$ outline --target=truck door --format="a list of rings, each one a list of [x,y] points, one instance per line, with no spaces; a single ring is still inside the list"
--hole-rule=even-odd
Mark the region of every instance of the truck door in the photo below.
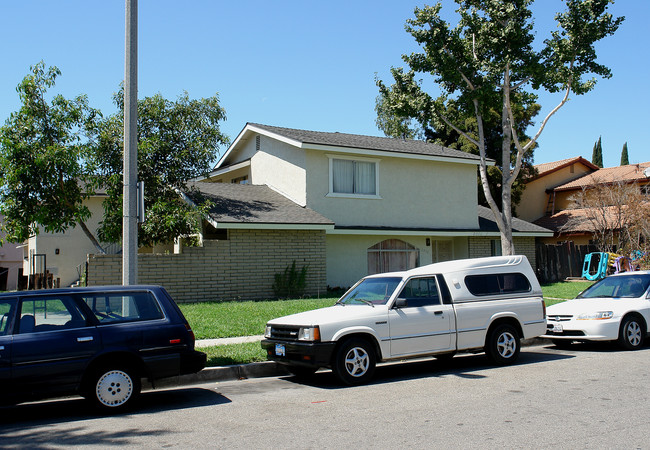
[[[389,313],[390,338],[391,346],[391,357],[430,353],[452,349],[452,334],[454,333],[453,306],[449,304],[443,304],[435,276],[427,277],[412,278],[405,285]]]

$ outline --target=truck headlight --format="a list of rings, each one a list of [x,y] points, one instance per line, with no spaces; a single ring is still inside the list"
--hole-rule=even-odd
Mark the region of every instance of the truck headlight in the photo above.
[[[588,313],[584,313],[577,316],[577,320],[603,320],[610,319],[614,316],[612,311],[597,311],[599,312]]]
[[[318,326],[311,326],[309,327],[300,327],[298,334],[298,341],[320,341],[320,331]]]
[[[271,331],[272,327],[270,325],[266,325],[265,331],[264,333],[264,337],[268,339],[269,338],[271,337]]]

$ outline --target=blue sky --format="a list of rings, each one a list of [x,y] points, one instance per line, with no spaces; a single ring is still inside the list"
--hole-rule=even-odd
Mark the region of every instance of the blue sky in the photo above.
[[[382,136],[375,124],[376,75],[390,83],[389,67],[402,65],[401,54],[419,50],[411,37],[404,30],[404,23],[422,3],[402,0],[288,1],[139,0],[139,98],[159,92],[172,100],[186,90],[192,98],[205,97],[218,93],[228,118],[220,128],[233,140],[247,122],[314,130]],[[124,1],[114,0],[23,0],[0,2],[4,64],[0,73],[0,120],[4,123],[9,114],[20,107],[15,87],[37,61],[56,66],[63,72],[54,91],[68,97],[87,93],[91,104],[107,115],[116,111],[111,99],[124,75]],[[609,10],[627,18],[617,33],[597,45],[599,61],[612,69],[614,77],[599,81],[594,91],[573,99],[553,117],[541,137],[535,160],[536,164],[581,155],[590,160],[595,141],[602,135],[604,166],[618,166],[623,143],[628,142],[630,163],[650,161],[647,133],[650,121],[650,89],[647,76],[650,71],[650,52],[645,34],[650,14],[650,2],[643,0],[619,0]],[[553,24],[553,15],[563,7],[559,0],[538,0],[533,6],[539,39],[546,38]],[[539,97],[543,108],[537,122],[560,101],[560,94],[544,94]],[[455,2],[443,0],[443,13],[453,21]],[[433,84],[428,91],[436,93]]]

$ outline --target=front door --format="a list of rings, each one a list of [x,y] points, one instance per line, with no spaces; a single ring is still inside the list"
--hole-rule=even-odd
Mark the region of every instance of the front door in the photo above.
[[[447,350],[452,348],[453,321],[453,306],[442,303],[435,276],[409,279],[398,298],[406,302],[401,306],[394,306],[389,312],[389,321],[391,341],[391,357],[430,353]]]

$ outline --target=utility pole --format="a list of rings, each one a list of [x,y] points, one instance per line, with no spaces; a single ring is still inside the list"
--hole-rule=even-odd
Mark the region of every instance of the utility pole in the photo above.
[[[137,4],[137,0],[126,0],[125,9],[126,13],[125,34],[125,75],[124,98],[124,144],[123,167],[123,234],[122,238],[123,244],[122,285],[128,285],[137,284],[137,251],[138,247],[137,236],[138,229],[137,202],[137,181],[138,177],[137,164]]]

